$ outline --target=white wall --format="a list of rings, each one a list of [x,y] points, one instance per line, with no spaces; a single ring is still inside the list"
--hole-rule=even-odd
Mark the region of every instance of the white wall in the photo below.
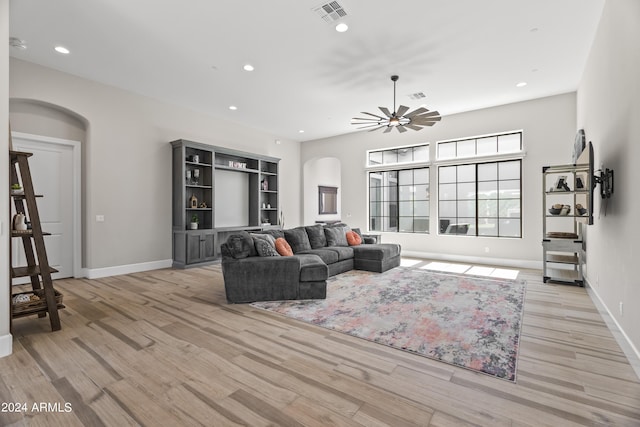
[[[326,158],[312,159],[305,162],[303,166],[303,193],[304,209],[303,216],[305,225],[309,225],[315,223],[315,221],[329,221],[342,219],[341,202],[340,196],[342,192],[341,177],[341,165],[339,159],[332,157],[324,157]],[[337,214],[327,214],[319,215],[319,207],[318,186],[323,186],[338,187],[338,191]]]
[[[9,275],[9,232],[10,228],[9,209],[9,175],[5,171],[9,161],[8,152],[9,146],[7,137],[9,133],[9,105],[8,101],[9,87],[9,47],[7,41],[9,37],[9,0],[0,0],[0,40],[6,40],[0,44],[0,162],[3,171],[0,175],[0,295],[9,295],[10,280]],[[2,297],[0,301],[0,357],[10,354],[12,350],[12,337],[10,333],[10,302],[8,298]]]
[[[86,251],[84,267],[90,270],[163,261],[171,258],[171,148],[169,142],[181,138],[281,158],[280,203],[289,224],[299,224],[301,219],[299,143],[285,140],[276,145],[276,136],[154,100],[64,73],[12,58],[10,62],[10,94],[11,99],[34,100],[51,104],[70,111],[87,121],[87,129],[84,144],[85,160],[84,189],[86,233],[85,239]],[[56,131],[55,116],[48,129],[44,119],[29,123],[23,116],[40,114],[36,109],[16,109],[16,131],[42,134]],[[95,223],[95,215],[105,215],[105,222]]]
[[[638,218],[640,213],[640,199],[638,187],[640,180],[640,62],[640,50],[637,45],[640,38],[640,2],[636,0],[607,0],[597,34],[578,90],[577,103],[577,124],[585,129],[587,140],[593,140],[596,170],[602,165],[615,171],[615,192],[606,206],[596,197],[594,225],[590,226],[587,233],[588,283],[599,297],[634,347],[637,355],[640,348],[640,287],[637,264],[640,259],[640,230]],[[622,314],[619,308],[620,302],[624,304]]]
[[[499,262],[503,264],[520,265],[541,268],[542,249],[541,245],[542,221],[542,184],[541,171],[543,165],[570,163],[576,127],[575,92],[545,98],[448,116],[432,128],[402,133],[360,132],[303,143],[300,161],[329,156],[335,157],[341,160],[342,190],[341,194],[342,212],[351,214],[351,218],[342,218],[351,225],[367,229],[367,188],[365,166],[365,150],[431,142],[431,159],[435,158],[435,141],[514,130],[523,130],[523,145],[527,155],[523,162],[523,239],[474,238],[446,235],[439,236],[436,232],[436,200],[431,200],[431,234],[383,233],[383,241],[402,243],[403,252],[452,259],[482,259],[487,262]],[[430,179],[433,186],[436,181],[436,168],[432,166]]]

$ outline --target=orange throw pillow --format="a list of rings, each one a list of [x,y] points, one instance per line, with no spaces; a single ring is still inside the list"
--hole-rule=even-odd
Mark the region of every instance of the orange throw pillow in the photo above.
[[[346,237],[347,241],[350,246],[356,246],[361,244],[362,243],[362,239],[361,238],[356,232],[352,231],[348,231],[347,233],[346,231]]]
[[[278,253],[282,256],[292,256],[293,254],[292,248],[284,238],[277,238],[275,241],[275,248]]]

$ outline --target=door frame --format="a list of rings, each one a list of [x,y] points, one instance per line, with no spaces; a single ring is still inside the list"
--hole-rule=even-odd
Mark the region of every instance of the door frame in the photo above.
[[[82,260],[82,216],[81,177],[82,157],[81,153],[82,145],[80,141],[77,141],[20,132],[11,132],[12,139],[20,139],[48,144],[61,145],[71,147],[72,151],[72,155],[73,169],[72,173],[73,179],[72,198],[73,202],[72,215],[73,267],[73,278],[83,277]]]

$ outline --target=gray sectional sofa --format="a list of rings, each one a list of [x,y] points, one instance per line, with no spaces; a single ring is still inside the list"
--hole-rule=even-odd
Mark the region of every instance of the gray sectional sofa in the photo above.
[[[361,235],[358,229],[351,230],[345,223],[327,226],[316,225],[283,230],[267,230],[257,233],[242,232],[228,237],[227,241],[221,245],[222,265],[227,300],[232,303],[244,303],[258,301],[289,300],[296,299],[321,299],[326,297],[326,278],[354,269],[378,272],[383,272],[400,264],[400,244],[370,244]],[[292,250],[293,256],[280,256],[271,245],[279,238],[284,238]],[[348,231],[355,231],[364,240],[362,244],[351,246],[346,237]]]

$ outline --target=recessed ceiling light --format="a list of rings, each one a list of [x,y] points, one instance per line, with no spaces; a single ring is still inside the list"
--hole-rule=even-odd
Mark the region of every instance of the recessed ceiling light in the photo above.
[[[62,46],[57,46],[53,49],[59,53],[64,54],[68,54],[70,53],[69,49],[66,48]]]
[[[348,25],[344,23],[338,23],[335,28],[337,32],[341,32],[339,33],[346,32],[348,29]]]
[[[516,84],[517,85],[515,86],[520,88],[525,86],[528,84],[525,82],[520,82]]]
[[[254,69],[254,67],[250,64],[245,64],[243,67],[244,70],[247,71],[253,71]]]
[[[238,109],[237,106],[232,105],[228,107],[230,108],[228,109],[232,110],[236,110]]]
[[[303,130],[299,130],[299,133],[303,133],[306,131]]]

